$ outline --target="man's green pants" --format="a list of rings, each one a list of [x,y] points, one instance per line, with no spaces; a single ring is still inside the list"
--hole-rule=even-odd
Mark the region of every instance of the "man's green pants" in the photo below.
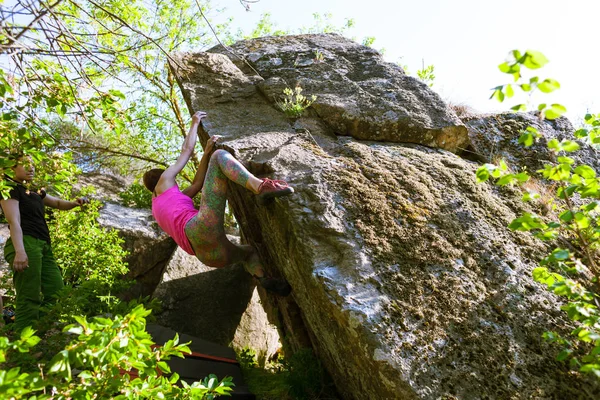
[[[14,330],[18,333],[24,328],[33,324],[40,316],[40,307],[56,302],[56,295],[64,286],[61,273],[54,258],[50,244],[45,241],[24,234],[23,239],[25,251],[28,257],[28,267],[21,272],[14,272],[13,277],[16,293],[16,306]],[[4,250],[5,259],[12,268],[15,255],[15,251],[11,238],[6,243]]]

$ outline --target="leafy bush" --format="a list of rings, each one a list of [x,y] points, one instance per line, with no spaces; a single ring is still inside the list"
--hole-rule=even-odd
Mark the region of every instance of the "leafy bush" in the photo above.
[[[284,112],[288,117],[295,118],[302,116],[303,112],[316,100],[316,96],[312,95],[310,99],[302,95],[302,88],[299,86],[295,86],[297,87],[293,90],[289,88],[285,88],[283,92],[284,95],[282,101],[276,101],[276,104],[280,110]]]
[[[48,221],[51,237],[54,256],[61,269],[66,287],[59,295],[59,300],[52,309],[51,316],[55,319],[48,321],[40,321],[39,326],[43,327],[46,322],[71,322],[72,315],[95,315],[114,311],[127,312],[126,304],[120,305],[120,300],[114,296],[128,287],[132,283],[122,278],[128,271],[127,265],[123,260],[128,254],[122,247],[123,241],[116,230],[112,231],[102,228],[97,221],[101,204],[93,199],[88,205],[68,212],[54,211]],[[14,299],[14,290],[10,282],[11,274],[5,274],[0,280],[0,287],[4,288],[9,301],[4,305],[11,305],[10,298]],[[88,195],[90,190],[84,190],[81,194]]]
[[[192,384],[180,381],[177,374],[171,374],[166,361],[173,356],[180,356],[190,350],[184,345],[179,345],[177,337],[158,348],[154,348],[150,335],[144,330],[151,311],[137,301],[126,303],[115,296],[127,283],[121,277],[128,271],[123,259],[127,254],[121,247],[122,241],[116,232],[100,228],[97,220],[100,203],[93,201],[80,210],[54,213],[49,222],[56,261],[62,266],[66,287],[60,294],[57,304],[47,311],[35,325],[39,328],[40,336],[34,336],[33,328],[25,328],[17,340],[11,340],[10,326],[6,327],[7,336],[0,336],[0,392],[11,398],[64,399],[79,399],[102,398],[128,399],[132,398],[209,399],[228,394],[233,384],[231,377],[220,381],[213,375]],[[151,301],[148,306],[156,308],[156,301]],[[92,315],[103,315],[88,319]]]
[[[152,208],[152,193],[145,188],[145,186],[135,183],[128,187],[125,191],[119,193],[119,197],[121,198],[123,205],[130,207],[139,208]]]
[[[65,327],[64,331],[73,338],[65,348],[54,356],[48,364],[38,364],[36,368],[24,373],[19,366],[6,367],[10,362],[10,357],[20,353],[29,353],[40,341],[31,328],[24,329],[19,339],[12,342],[6,337],[0,337],[0,391],[10,398],[63,399],[86,399],[97,398],[132,399],[157,398],[180,399],[210,399],[230,393],[233,384],[230,377],[220,381],[213,374],[201,381],[190,384],[180,380],[177,373],[172,374],[166,361],[173,357],[181,357],[190,351],[187,345],[178,343],[178,336],[157,348],[146,330],[146,318],[150,312],[140,305],[124,316],[116,316],[112,319],[96,317],[89,321],[84,317],[76,317],[77,323]]]
[[[560,239],[570,243],[569,248],[556,247],[539,264],[533,271],[533,278],[556,294],[565,298],[566,302],[561,308],[574,323],[576,327],[572,332],[573,340],[568,339],[555,332],[546,332],[543,337],[562,346],[558,360],[569,360],[572,368],[600,377],[600,310],[598,306],[598,296],[600,285],[600,269],[597,252],[600,247],[600,227],[598,219],[600,208],[600,180],[592,167],[584,164],[578,165],[568,154],[579,150],[580,146],[576,141],[551,139],[547,148],[556,154],[556,160],[537,172],[545,182],[551,182],[556,191],[546,200],[555,212],[553,217],[544,218],[527,212],[513,221],[508,227],[513,230],[530,232],[536,237],[545,241]],[[501,71],[513,76],[515,83],[495,87],[492,97],[501,101],[514,95],[513,85],[527,93],[537,90],[545,93],[552,92],[561,86],[556,80],[533,77],[526,81],[521,75],[523,68],[538,69],[547,63],[547,59],[541,53],[534,51],[520,52],[516,50],[511,52],[509,60],[499,66]],[[499,165],[485,164],[477,170],[477,179],[481,182],[494,178],[498,186],[527,182],[531,176],[526,170],[514,174],[503,161]],[[587,114],[585,118],[587,126],[574,132],[575,137],[594,146],[600,144],[600,115]],[[540,118],[556,119],[567,109],[559,104],[540,104],[537,108]],[[529,147],[539,139],[540,133],[533,127],[529,126],[521,132],[519,143]],[[524,202],[541,197],[526,191],[523,197]],[[523,103],[511,108],[515,111],[521,111],[527,108]]]
[[[92,199],[89,204],[79,209],[68,212],[54,212],[53,217],[49,222],[54,255],[62,271],[65,284],[78,285],[91,281],[110,290],[116,283],[120,283],[123,275],[128,272],[127,264],[122,260],[129,254],[121,247],[124,241],[118,235],[118,231],[105,229],[98,224],[97,220],[101,203]]]

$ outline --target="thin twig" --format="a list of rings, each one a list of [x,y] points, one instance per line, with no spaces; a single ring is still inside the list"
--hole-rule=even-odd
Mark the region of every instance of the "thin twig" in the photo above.
[[[200,4],[199,4],[198,0],[194,0],[198,7],[201,15],[213,33],[214,36],[218,43],[227,51],[245,63],[257,76],[262,77],[256,70],[245,58],[246,57],[241,57],[231,50],[229,47],[222,43],[207,17],[205,15]]]
[[[51,9],[55,7],[63,1],[64,0],[58,0],[53,4],[49,5],[46,9],[42,10],[40,14],[35,17],[28,25],[28,26],[19,32],[12,40],[10,38],[7,44],[10,46],[13,43],[19,40],[20,37],[28,31],[32,29],[34,25],[44,17],[47,13],[51,11]],[[2,48],[0,48],[0,53],[2,53]]]

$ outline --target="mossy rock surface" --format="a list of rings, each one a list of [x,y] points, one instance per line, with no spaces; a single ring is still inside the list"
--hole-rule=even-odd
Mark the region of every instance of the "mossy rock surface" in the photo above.
[[[406,79],[374,51],[335,35],[304,35],[292,37],[258,39],[237,44],[232,48],[244,55],[251,67],[218,47],[206,53],[176,55],[177,64],[172,64],[191,112],[205,109],[209,117],[200,133],[202,141],[215,134],[223,135],[223,145],[255,174],[288,181],[295,189],[294,195],[262,205],[245,189],[231,184],[230,200],[244,237],[257,248],[268,272],[285,277],[294,289],[290,298],[262,297],[267,314],[281,323],[281,331],[292,350],[311,346],[331,376],[340,395],[345,399],[448,398],[472,399],[491,398],[592,398],[600,396],[597,386],[555,361],[557,350],[542,340],[542,332],[553,329],[567,335],[572,328],[563,316],[558,299],[532,280],[531,271],[548,248],[527,234],[508,230],[507,225],[523,211],[539,211],[539,205],[521,203],[521,190],[475,183],[475,172],[479,164],[464,159],[436,139],[451,131],[462,144],[461,123],[454,117],[432,118],[446,107],[437,94]],[[291,121],[274,107],[274,97],[284,85],[292,87],[299,81],[307,93],[320,97],[302,118]],[[385,121],[386,103],[370,103],[379,99],[397,102],[387,110],[423,110],[391,128]],[[324,55],[323,63],[292,63],[295,53],[300,62],[318,48]],[[344,60],[356,60],[345,67]]]

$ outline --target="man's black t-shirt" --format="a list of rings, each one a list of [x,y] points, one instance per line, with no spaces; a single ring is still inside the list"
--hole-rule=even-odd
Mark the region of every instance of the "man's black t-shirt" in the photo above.
[[[35,191],[29,190],[19,183],[15,188],[10,191],[10,198],[18,201],[23,235],[28,235],[45,241],[50,243],[50,239],[49,230],[44,217],[44,209],[43,200],[46,195],[44,190]]]

